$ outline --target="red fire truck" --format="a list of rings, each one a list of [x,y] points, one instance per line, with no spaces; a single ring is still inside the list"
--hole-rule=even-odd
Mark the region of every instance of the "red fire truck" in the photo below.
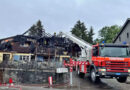
[[[77,72],[80,77],[84,77],[85,74],[89,74],[92,81],[95,82],[99,81],[101,77],[102,78],[116,78],[118,82],[124,83],[125,81],[126,83],[127,78],[130,74],[130,60],[129,51],[129,47],[128,45],[120,44],[103,44],[91,45],[73,35],[71,35],[64,33],[64,35],[77,44],[82,47],[81,48],[85,51],[81,51],[81,55],[78,59],[77,57],[75,60],[71,58],[69,63],[64,62],[64,65],[67,66],[72,66],[76,68],[77,68]],[[84,56],[86,57],[83,57]]]

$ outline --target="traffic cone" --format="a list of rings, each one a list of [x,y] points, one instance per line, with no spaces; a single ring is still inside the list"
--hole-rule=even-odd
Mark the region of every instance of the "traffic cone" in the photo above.
[[[53,84],[53,80],[51,75],[50,77],[48,77],[49,86],[50,88]]]
[[[14,86],[13,81],[13,79],[11,78],[9,78],[9,86],[12,87]]]

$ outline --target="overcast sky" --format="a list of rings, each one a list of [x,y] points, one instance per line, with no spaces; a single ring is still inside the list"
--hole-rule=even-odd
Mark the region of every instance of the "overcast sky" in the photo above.
[[[77,21],[78,20],[80,20],[85,23],[86,27],[88,28],[93,25],[94,31],[97,34],[98,30],[102,28],[104,26],[108,26],[116,24],[119,25],[123,25],[126,19],[130,17],[130,0],[0,0],[0,38],[8,37],[14,35],[21,34],[27,30],[33,24],[34,24],[40,19],[42,22],[46,31],[50,33],[62,31],[67,32],[69,32],[74,25]],[[95,35],[96,38],[98,36],[96,35]]]

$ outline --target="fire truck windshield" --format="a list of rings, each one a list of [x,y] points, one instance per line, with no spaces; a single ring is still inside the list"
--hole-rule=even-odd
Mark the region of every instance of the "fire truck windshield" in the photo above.
[[[129,51],[127,47],[100,47],[100,56],[105,57],[128,57],[129,55]]]

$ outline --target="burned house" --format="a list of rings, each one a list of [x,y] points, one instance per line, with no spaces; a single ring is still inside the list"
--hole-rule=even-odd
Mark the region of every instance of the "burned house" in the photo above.
[[[36,38],[27,36],[19,35],[17,35],[15,36],[3,39],[0,40],[0,60],[29,60],[31,59],[31,55],[35,52],[35,47],[37,39],[38,38],[34,37]]]
[[[0,82],[7,82],[9,77],[11,77],[15,80],[14,81],[22,83],[40,83],[47,82],[47,79],[48,75],[52,75],[55,79],[56,81],[55,75],[57,78],[56,69],[58,67],[62,67],[63,63],[63,59],[70,60],[68,59],[72,56],[77,56],[77,54],[76,52],[80,51],[80,50],[79,46],[68,39],[64,37],[53,35],[55,36],[50,36],[38,37],[21,35],[17,35],[15,36],[14,36],[6,38],[0,40]],[[33,81],[31,81],[33,76]],[[19,78],[19,80],[16,79]]]
[[[0,40],[0,61],[5,60],[5,59],[8,60],[30,60],[28,61],[36,59],[41,61],[51,59],[55,57],[57,55],[63,55],[65,51],[69,55],[74,55],[73,51],[74,52],[78,50],[78,46],[77,45],[73,43],[69,40],[65,38],[57,36],[53,35],[55,36],[48,37],[46,36],[41,38],[37,37],[28,36],[22,35],[18,35],[14,36],[6,38]]]
[[[33,37],[25,36],[21,35],[17,35],[15,36],[3,39],[0,40],[0,51],[16,51],[20,53],[33,53],[34,51],[34,47],[36,46],[34,46],[36,42],[36,36],[35,38]]]

